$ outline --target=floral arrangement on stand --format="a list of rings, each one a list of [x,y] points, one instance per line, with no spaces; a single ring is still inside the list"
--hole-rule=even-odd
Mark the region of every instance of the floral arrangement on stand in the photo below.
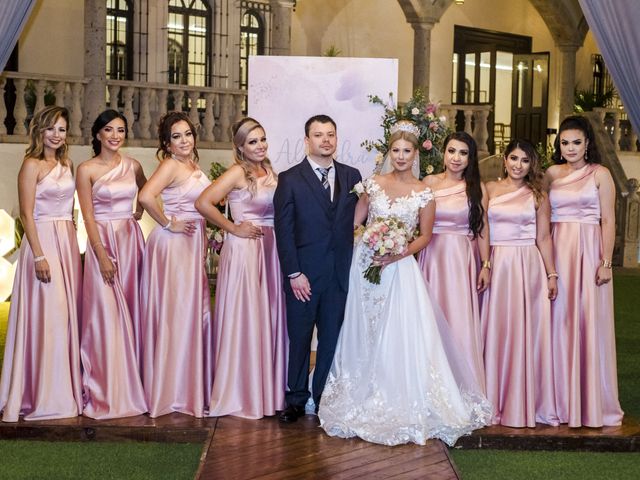
[[[207,223],[206,233],[207,239],[207,248],[206,265],[207,275],[211,278],[215,278],[217,273],[218,257],[224,242],[224,232],[221,228],[210,223]],[[210,167],[209,176],[212,182],[215,182],[228,168],[217,162],[213,162]],[[216,206],[224,215],[226,207],[225,201],[223,201]]]
[[[388,94],[390,99],[386,102],[376,95],[368,95],[370,103],[381,105],[384,109],[381,125],[384,131],[384,138],[373,141],[367,140],[360,145],[370,151],[377,150],[375,173],[379,172],[382,166],[387,149],[391,126],[401,120],[413,122],[420,129],[419,144],[420,168],[420,177],[443,171],[443,160],[442,143],[450,131],[446,122],[446,117],[437,115],[439,104],[429,101],[421,90],[417,89],[409,100],[404,105],[396,105],[392,94]]]

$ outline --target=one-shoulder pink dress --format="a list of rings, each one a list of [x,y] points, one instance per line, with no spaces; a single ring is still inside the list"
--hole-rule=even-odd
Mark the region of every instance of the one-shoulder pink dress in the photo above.
[[[82,383],[80,365],[79,330],[82,269],[75,229],[72,220],[75,184],[70,168],[58,163],[36,186],[34,218],[39,241],[50,268],[51,281],[45,284],[36,278],[33,252],[25,234],[21,245],[12,293],[0,387],[0,408],[3,412],[2,421],[17,422],[20,414],[27,420],[41,420],[74,417],[82,413]]]
[[[475,374],[475,379],[484,394],[485,385],[480,320],[479,300],[477,291],[478,259],[477,246],[469,230],[468,214],[469,210],[466,192],[466,184],[462,184],[435,191],[436,211],[432,238],[428,246],[419,253],[418,262],[425,278],[430,295],[435,304],[439,306],[451,328],[454,340],[460,347],[460,354],[466,361]]]
[[[213,325],[214,347],[214,379],[209,416],[233,415],[253,419],[276,414],[276,410],[284,409],[284,395],[286,387],[287,336],[284,292],[273,227],[274,218],[273,195],[277,184],[273,174],[257,179],[255,195],[251,194],[247,188],[230,192],[228,200],[232,216],[236,224],[247,220],[261,227],[263,235],[260,239],[240,238],[228,233],[221,252],[216,292]]]
[[[106,284],[101,275],[98,258],[88,241],[85,256],[81,343],[84,397],[85,403],[83,415],[98,419],[116,418],[144,414],[147,410],[139,367],[139,302],[140,272],[144,247],[144,239],[138,223],[133,217],[133,203],[138,191],[133,161],[124,155],[117,166],[102,176],[92,185],[92,199],[95,219],[102,245],[116,268],[113,286]]]
[[[552,211],[552,234],[556,267],[559,275],[557,297],[552,306],[552,338],[554,362],[554,374],[557,410],[561,423],[568,423],[570,427],[588,426],[593,427],[620,425],[623,417],[618,398],[613,298],[613,286],[611,282],[599,286],[595,284],[596,274],[603,255],[599,194],[595,178],[596,169],[606,168],[596,164],[587,164],[582,168],[552,182],[549,195]]]
[[[156,227],[148,237],[144,255],[141,294],[143,342],[143,380],[150,416],[156,417],[173,412],[179,412],[203,418],[211,390],[211,330],[210,293],[205,268],[206,246],[206,227],[204,219],[195,209],[194,204],[199,195],[211,183],[202,170],[198,169],[182,183],[166,187],[161,194],[167,218],[174,216],[179,220],[190,220],[196,223],[196,232],[190,236]]]
[[[536,243],[537,224],[534,194],[526,185],[516,190],[493,198],[489,201],[488,212],[490,231],[492,273],[490,287],[484,294],[482,301],[481,318],[483,333],[487,397],[493,406],[493,423],[513,427],[535,427],[537,422],[557,426],[559,422],[556,414],[552,367],[550,308],[545,267]]]

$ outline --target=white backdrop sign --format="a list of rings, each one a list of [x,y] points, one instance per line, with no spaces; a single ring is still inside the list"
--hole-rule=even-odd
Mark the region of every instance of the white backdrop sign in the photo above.
[[[381,117],[383,112],[381,106],[370,104],[367,95],[378,95],[385,100],[391,92],[397,99],[398,73],[398,59],[317,57],[255,56],[249,58],[248,113],[262,124],[265,128],[269,145],[269,156],[277,172],[285,170],[304,159],[304,122],[315,114],[328,114],[337,124],[338,146],[336,154],[337,160],[359,169],[365,178],[369,176],[374,168],[376,151],[368,152],[359,145],[365,140],[374,140],[382,137]]]

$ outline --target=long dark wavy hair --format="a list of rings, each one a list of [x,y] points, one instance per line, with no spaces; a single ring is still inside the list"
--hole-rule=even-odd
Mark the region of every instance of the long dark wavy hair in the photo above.
[[[125,138],[128,138],[128,123],[126,117],[121,113],[112,109],[107,109],[98,115],[91,128],[91,132],[92,138],[91,142],[93,151],[96,156],[101,153],[101,143],[97,136],[100,130],[113,120],[117,118],[121,119],[124,123],[125,127]]]
[[[524,179],[524,183],[531,189],[537,201],[541,200],[543,193],[543,179],[544,175],[540,163],[539,157],[533,144],[527,140],[523,139],[512,139],[506,147],[504,153],[504,159],[506,160],[510,153],[517,149],[521,149],[523,151],[530,162],[530,167],[528,172]]]
[[[560,147],[560,137],[562,132],[568,130],[578,130],[582,132],[588,142],[587,148],[585,152],[585,162],[600,164],[602,163],[594,132],[589,121],[585,117],[579,116],[567,116],[561,123],[554,144],[554,153],[552,158],[556,164],[565,164],[566,160],[562,157]]]
[[[172,111],[167,113],[160,119],[157,132],[158,132],[159,146],[156,152],[156,157],[161,161],[172,156],[169,148],[171,141],[171,129],[173,125],[181,121],[185,121],[188,125],[192,133],[194,141],[193,156],[194,154],[194,162],[199,164],[199,155],[196,147],[197,143],[197,129],[185,112],[177,111]]]
[[[466,191],[469,209],[468,219],[469,228],[475,240],[484,228],[484,209],[482,205],[482,191],[476,142],[470,135],[463,131],[453,132],[446,137],[443,143],[444,146],[443,151],[445,155],[449,141],[456,140],[465,143],[469,149],[468,156],[468,166],[464,169],[462,177],[466,184]]]

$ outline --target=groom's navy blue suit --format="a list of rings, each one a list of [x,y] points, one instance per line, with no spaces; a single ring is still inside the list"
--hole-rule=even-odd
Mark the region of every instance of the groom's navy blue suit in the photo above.
[[[274,198],[275,218],[275,230],[278,252],[284,279],[287,303],[287,322],[289,339],[288,388],[286,399],[288,405],[303,407],[309,398],[308,384],[309,358],[314,325],[318,328],[318,344],[312,389],[315,403],[317,407],[331,365],[344,314],[353,244],[353,222],[357,195],[351,192],[353,186],[362,179],[357,169],[334,161],[335,175],[333,202],[306,158],[301,163],[279,174],[278,183]],[[311,299],[308,303],[297,300],[293,294],[288,276],[301,271],[308,279],[311,287]]]

